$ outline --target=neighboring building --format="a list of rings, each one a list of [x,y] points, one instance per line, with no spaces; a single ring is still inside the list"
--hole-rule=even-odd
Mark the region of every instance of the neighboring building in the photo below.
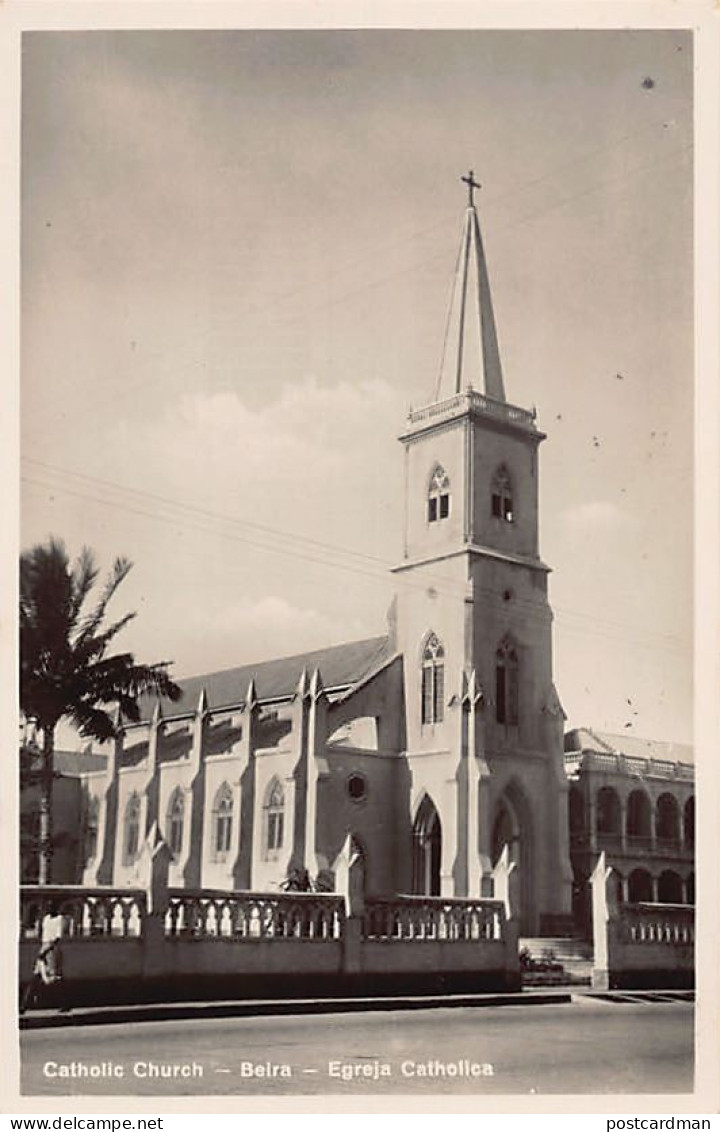
[[[412,893],[463,897],[492,894],[492,870],[505,844],[517,866],[517,905],[522,935],[572,931],[572,883],[563,711],[553,684],[548,569],[539,556],[538,449],[543,438],[532,412],[506,401],[484,253],[472,193],[472,177],[446,354],[449,365],[434,403],[410,413],[403,433],[405,502],[402,558],[394,571],[398,584],[385,636],[185,680],[180,703],[161,702],[104,749],[107,763],[83,774],[84,884],[136,884],[146,835],[157,825],[173,853],[169,884],[186,887],[277,889],[295,869],[332,887],[335,862],[349,837],[363,860],[368,894]],[[594,811],[598,771],[591,751],[573,763],[573,821],[583,806],[583,829],[596,829]],[[588,874],[579,843],[573,849],[576,880]],[[630,796],[619,768],[612,784],[618,799]],[[662,801],[650,767],[649,795],[656,810]]]
[[[104,770],[108,762],[105,756],[88,751],[76,752],[57,750],[54,754],[54,774],[52,807],[53,833],[53,881],[58,884],[78,884],[82,878],[87,850],[91,847],[90,832],[82,827],[87,814],[85,775]],[[38,876],[40,839],[39,832],[40,772],[41,758],[40,749],[32,742],[21,744],[20,753],[21,764],[20,831],[20,874],[22,883],[36,883]]]
[[[573,908],[576,924],[585,928],[589,925],[588,880],[600,851],[605,851],[607,864],[614,868],[619,902],[695,903],[694,845],[695,841],[695,806],[693,752],[691,747],[577,728],[565,736],[565,768],[570,782],[569,805],[570,848],[573,871]]]

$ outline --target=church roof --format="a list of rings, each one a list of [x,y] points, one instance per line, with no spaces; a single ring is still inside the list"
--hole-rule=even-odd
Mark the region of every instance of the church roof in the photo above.
[[[588,728],[581,727],[568,731],[565,736],[565,752],[590,751],[619,753],[632,757],[690,764],[694,764],[694,747],[688,744],[648,739],[625,734],[615,734]]]
[[[317,650],[240,666],[178,680],[184,696],[178,701],[161,700],[161,708],[164,718],[170,718],[196,710],[201,691],[205,688],[209,710],[244,702],[250,680],[254,679],[257,698],[262,701],[290,696],[297,686],[303,669],[311,676],[315,669],[319,669],[325,689],[345,689],[359,682],[390,657],[392,651],[387,635],[350,642]],[[150,720],[155,701],[148,697],[142,703],[142,719]]]
[[[104,770],[107,763],[106,755],[97,753],[87,750],[75,751],[56,749],[53,754],[53,761],[55,773],[66,777],[79,777],[87,773]],[[38,773],[42,764],[41,750],[25,747],[28,757],[24,770]]]

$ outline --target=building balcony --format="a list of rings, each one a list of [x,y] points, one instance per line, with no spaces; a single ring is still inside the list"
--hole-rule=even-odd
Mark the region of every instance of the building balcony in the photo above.
[[[653,848],[652,837],[649,835],[640,835],[628,834],[627,839],[627,852],[633,854],[651,852]]]
[[[622,846],[622,836],[620,832],[602,832],[598,831],[596,835],[596,841],[599,850],[604,850],[615,853],[621,852]]]
[[[649,857],[667,859],[673,858],[688,862],[694,859],[694,845],[690,843],[683,843],[678,839],[656,838],[654,842],[651,836],[627,834],[623,848],[623,840],[620,832],[597,832],[595,839],[595,852],[603,851],[615,857]],[[590,833],[585,830],[570,831],[570,853],[585,853],[591,851],[591,842]]]
[[[568,751],[564,757],[566,774],[577,774],[580,770],[604,773],[615,773],[625,776],[640,776],[644,778],[658,778],[669,780],[694,782],[694,765],[687,763],[625,755],[618,752],[586,751]]]

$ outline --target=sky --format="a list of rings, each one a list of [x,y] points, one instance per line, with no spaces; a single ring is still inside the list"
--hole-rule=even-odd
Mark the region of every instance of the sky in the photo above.
[[[22,546],[60,536],[73,556],[88,544],[106,571],[119,553],[136,564],[117,596],[116,613],[138,610],[119,642],[145,661],[172,660],[174,676],[191,675],[382,633],[396,582],[388,571],[401,557],[402,473],[400,435],[408,410],[433,400],[466,196],[460,177],[471,167],[483,187],[477,195],[508,401],[536,411],[547,438],[540,450],[541,555],[552,568],[555,679],[569,724],[680,742],[692,741],[693,298],[692,291],[692,41],[685,31],[303,31],[32,32],[24,34],[22,86],[21,371]]]

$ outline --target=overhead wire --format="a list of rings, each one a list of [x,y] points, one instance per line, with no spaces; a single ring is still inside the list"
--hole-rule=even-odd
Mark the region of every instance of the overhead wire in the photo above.
[[[290,554],[307,562],[347,570],[379,581],[379,573],[343,562],[330,562],[325,558],[314,557],[308,552],[316,549],[335,555],[349,556],[369,563],[381,565],[386,572],[389,564],[385,559],[358,551],[351,551],[303,536],[289,534],[276,529],[235,519],[186,504],[181,504],[170,498],[128,487],[52,466],[39,461],[28,461],[48,471],[75,476],[107,486],[113,489],[127,492],[184,510],[215,522],[234,523],[274,538],[280,537],[291,543],[290,549],[254,542],[249,538],[196,525],[195,529],[232,538],[252,547],[273,552]],[[499,231],[517,228],[575,200],[595,192],[644,169],[650,168],[692,148],[691,143],[655,160],[631,167],[618,176],[600,182],[563,198],[519,219],[502,226]],[[483,205],[492,204],[496,200],[504,201],[556,176],[565,169],[585,163],[594,156],[608,149],[619,149],[627,140],[658,129],[658,124],[654,123],[637,131],[633,131],[611,145],[596,147],[570,162],[508,192],[485,198]],[[375,281],[336,297],[329,305],[335,305],[370,289],[374,289],[421,267],[445,257],[443,252],[382,279]],[[61,490],[73,495],[118,507],[145,517],[172,523],[178,520],[149,511],[131,507],[126,503],[115,500],[103,499],[62,486]],[[564,617],[581,618],[606,626],[611,623],[585,614],[576,613],[556,607],[555,611]],[[678,639],[666,634],[653,634],[643,631],[642,635],[647,639],[655,638],[659,647],[672,647],[668,642]],[[448,588],[448,579],[426,575],[426,580],[417,587],[427,590],[428,581],[444,591]],[[420,231],[420,236],[446,226],[443,222]],[[26,482],[46,489],[47,485],[30,477],[23,477]],[[449,323],[448,317],[443,345],[443,359],[441,363],[441,374],[447,342]],[[308,284],[294,292],[298,294],[320,284]],[[628,634],[628,626],[616,623],[623,634]],[[399,241],[400,245],[418,238],[417,231],[406,241]],[[458,596],[467,592],[463,585],[456,588]],[[584,630],[565,626],[566,631],[584,632]],[[292,547],[293,540],[301,545],[301,550]],[[363,262],[372,256],[365,255],[357,262]],[[537,610],[533,603],[527,603],[528,607]],[[453,279],[457,274],[457,263]]]
[[[191,519],[157,510],[150,511],[124,501],[96,495],[89,491],[79,491],[62,484],[50,484],[23,475],[23,481],[37,487],[51,488],[104,505],[112,506],[140,516],[230,539],[256,549],[286,556],[330,569],[338,569],[388,584],[387,571],[403,563],[391,563],[388,559],[291,534],[264,525],[252,523],[153,493],[147,492],[26,458],[28,463],[35,463],[45,469],[131,494],[181,512],[190,512]],[[678,638],[670,634],[634,629],[625,623],[567,609],[561,606],[552,606],[554,614],[561,618],[566,631],[588,633],[582,625],[574,627],[565,623],[566,618],[590,622],[592,633],[621,639],[627,636],[651,642],[655,647],[675,649]],[[468,600],[468,586],[464,581],[456,583],[446,577],[426,571],[422,581],[414,582],[406,577],[395,580],[400,586],[425,592],[429,589],[459,600]],[[527,614],[541,618],[546,616],[544,608],[536,603],[515,595],[513,599],[515,607],[524,608]],[[286,546],[263,542],[235,531],[247,527],[272,537],[280,537],[291,544]],[[309,552],[314,549],[352,559],[346,562],[316,556]],[[498,597],[494,590],[476,586],[473,595]],[[222,529],[203,523],[203,519],[226,524],[230,529]],[[364,567],[352,562],[356,558],[371,564]],[[300,548],[292,546],[293,541],[300,543]]]

